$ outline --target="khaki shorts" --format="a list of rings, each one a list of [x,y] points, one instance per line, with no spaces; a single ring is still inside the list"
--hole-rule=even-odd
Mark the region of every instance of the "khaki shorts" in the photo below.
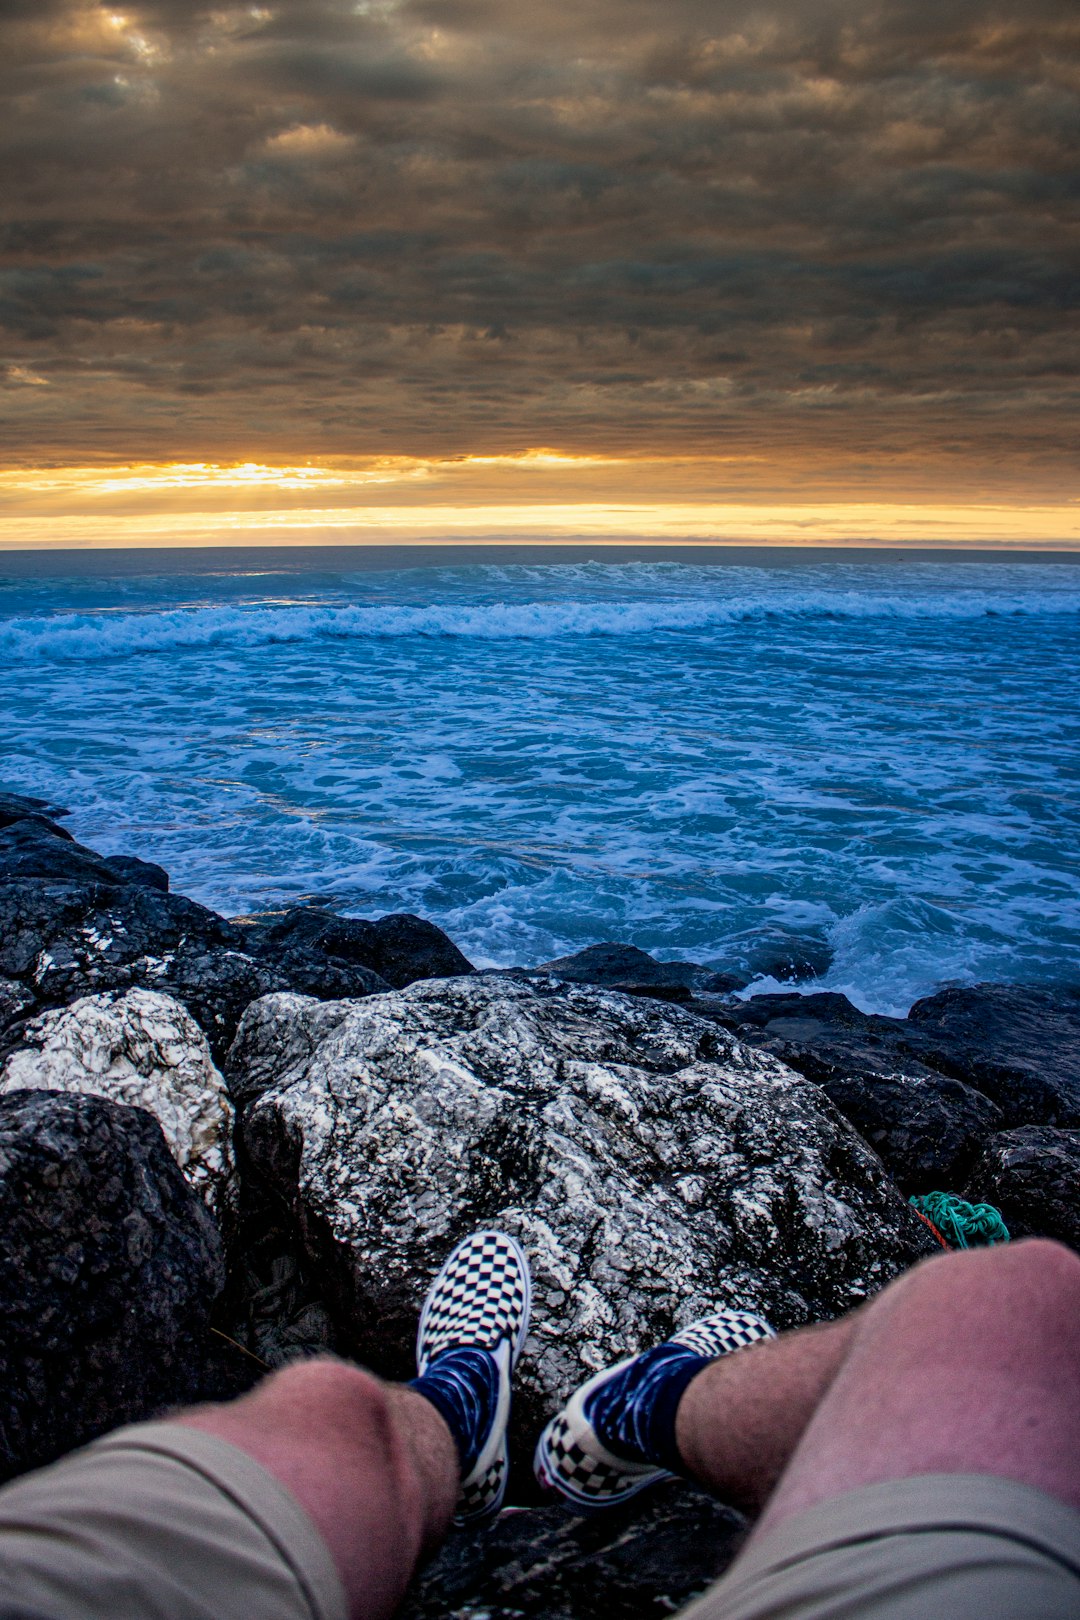
[[[718,1583],[682,1613],[681,1620],[904,1620],[1076,1620],[1080,1615],[1080,1515],[1058,1500],[1025,1485],[986,1475],[927,1475],[865,1487],[826,1501],[754,1540]]]
[[[347,1620],[346,1600],[332,1559],[310,1519],[288,1491],[247,1454],[207,1433],[167,1423],[151,1423],[125,1428],[43,1470],[17,1480],[0,1490],[0,1620],[17,1615],[18,1620]]]
[[[344,1593],[327,1549],[306,1514],[283,1487],[242,1451],[200,1431],[159,1423],[124,1429],[55,1465],[0,1489],[0,1620],[280,1620],[348,1620]],[[1076,1620],[1080,1613],[1080,1514],[1039,1491],[987,1475],[935,1475],[867,1487],[822,1504],[752,1543],[722,1580],[683,1613],[686,1620],[1020,1620]]]

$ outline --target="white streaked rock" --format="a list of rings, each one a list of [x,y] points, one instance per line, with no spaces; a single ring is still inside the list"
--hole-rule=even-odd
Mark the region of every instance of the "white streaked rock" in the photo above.
[[[304,1240],[357,1354],[395,1377],[408,1373],[417,1311],[428,1282],[454,1241],[474,1227],[496,1225],[519,1235],[531,1257],[536,1287],[533,1327],[519,1373],[520,1422],[537,1421],[589,1371],[661,1338],[719,1303],[745,1306],[785,1327],[853,1307],[933,1245],[874,1156],[816,1085],[711,1025],[670,1005],[552,981],[479,975],[414,984],[405,990],[331,1007],[290,996],[265,997],[246,1010],[228,1063],[239,1095],[253,1096],[242,1129],[252,1159],[298,1214]]]
[[[233,1111],[223,1078],[214,1065],[205,1035],[185,1008],[175,999],[156,991],[136,989],[79,998],[67,1007],[43,1013],[25,1027],[25,1045],[9,1056],[0,1075],[0,1091],[23,1089],[94,1094],[148,1110],[158,1118],[168,1145],[189,1182],[220,1215],[227,1203],[233,1171]]]

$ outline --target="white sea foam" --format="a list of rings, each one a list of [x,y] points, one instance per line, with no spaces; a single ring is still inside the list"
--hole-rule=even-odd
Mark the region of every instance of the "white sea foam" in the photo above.
[[[1030,593],[1015,601],[998,592],[956,591],[941,596],[868,594],[851,591],[808,591],[711,599],[701,596],[664,600],[446,602],[427,605],[261,605],[176,608],[125,613],[66,613],[10,619],[0,625],[0,658],[12,662],[68,662],[220,647],[242,650],[277,644],[393,638],[459,638],[477,640],[539,640],[581,636],[626,637],[695,631],[741,622],[797,620],[968,620],[981,617],[1080,614],[1080,593]]]
[[[135,851],[165,864],[176,888],[231,915],[320,895],[348,914],[412,910],[441,924],[478,964],[536,963],[604,938],[764,975],[773,960],[760,938],[777,928],[832,957],[811,988],[839,989],[867,1008],[898,1012],[945,980],[1062,980],[1080,957],[1080,635],[1080,569],[1031,565],[813,564],[767,569],[669,563],[451,566],[355,574],[7,582],[0,591],[0,675],[5,785],[71,805],[73,833],[106,852]]]

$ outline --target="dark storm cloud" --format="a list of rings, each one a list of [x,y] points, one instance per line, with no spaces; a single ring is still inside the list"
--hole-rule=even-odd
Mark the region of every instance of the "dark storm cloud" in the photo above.
[[[5,440],[17,456],[110,452],[128,434],[132,454],[320,454],[525,447],[847,453],[903,460],[927,449],[976,464],[988,456],[1066,465],[1075,436],[1077,135],[1080,131],[1080,20],[1074,4],[989,5],[985,0],[775,0],[755,5],[713,0],[383,0],[300,0],[208,8],[174,0],[102,7],[85,0],[9,1],[0,12],[3,110],[0,312],[9,377]]]

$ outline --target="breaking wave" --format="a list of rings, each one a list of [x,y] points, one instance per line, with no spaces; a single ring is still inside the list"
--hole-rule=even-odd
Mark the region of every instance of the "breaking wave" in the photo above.
[[[242,649],[279,644],[383,638],[459,638],[477,640],[538,640],[582,636],[626,637],[700,630],[732,623],[791,619],[803,621],[890,619],[912,621],[1080,613],[1080,597],[1061,592],[1029,593],[1019,603],[986,591],[953,592],[946,597],[877,595],[831,591],[813,591],[783,596],[620,601],[449,602],[426,605],[252,605],[221,607],[182,607],[169,610],[122,613],[60,613],[47,617],[13,618],[0,626],[0,658],[7,662],[67,662],[219,647]]]

